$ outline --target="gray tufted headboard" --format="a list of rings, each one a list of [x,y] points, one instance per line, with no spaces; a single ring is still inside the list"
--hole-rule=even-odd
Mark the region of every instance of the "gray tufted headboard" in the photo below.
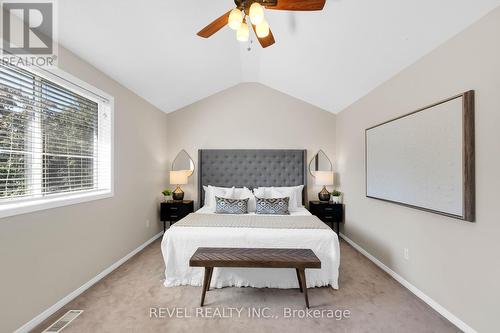
[[[203,185],[210,185],[224,187],[247,187],[251,189],[261,186],[289,186],[304,185],[303,194],[302,194],[304,205],[307,201],[307,150],[271,150],[211,149],[198,150],[198,196],[200,207],[204,205],[204,196]]]

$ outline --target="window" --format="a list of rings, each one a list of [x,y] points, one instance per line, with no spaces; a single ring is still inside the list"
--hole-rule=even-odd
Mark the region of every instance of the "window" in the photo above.
[[[63,80],[50,80],[32,72],[0,62],[0,215],[6,216],[11,214],[1,212],[9,209],[83,197],[92,198],[93,195],[111,193],[111,103],[103,98],[98,98],[88,90],[80,87],[80,91]]]

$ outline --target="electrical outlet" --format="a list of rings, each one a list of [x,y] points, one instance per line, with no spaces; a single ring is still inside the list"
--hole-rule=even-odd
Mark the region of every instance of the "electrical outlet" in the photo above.
[[[150,221],[148,218],[146,221],[146,227],[149,228],[150,228]]]
[[[405,260],[409,260],[409,250],[408,248],[404,248],[404,258]]]

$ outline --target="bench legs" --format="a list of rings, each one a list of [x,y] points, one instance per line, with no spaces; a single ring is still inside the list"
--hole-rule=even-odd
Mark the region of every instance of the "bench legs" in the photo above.
[[[299,270],[297,267],[296,272],[298,281],[299,287],[301,294],[303,291],[302,284],[299,272]]]
[[[209,270],[210,270],[208,280],[206,291],[209,291],[212,277],[213,272],[214,268],[215,267],[210,267]]]
[[[306,278],[305,273],[305,269],[297,269],[297,275],[299,284],[301,287],[301,292],[305,293],[304,294],[306,306],[306,308],[309,308],[309,304],[307,290]]]
[[[214,267],[205,267],[201,299],[200,306],[203,307],[206,294],[210,287],[211,280],[213,272]],[[307,291],[307,286],[305,273],[305,269],[296,268],[296,272],[299,285],[300,291],[304,293],[306,307],[309,308],[309,303]]]
[[[204,304],[205,297],[206,293],[209,289],[213,271],[213,267],[205,267],[204,277],[202,294],[201,299],[200,306],[202,307]]]

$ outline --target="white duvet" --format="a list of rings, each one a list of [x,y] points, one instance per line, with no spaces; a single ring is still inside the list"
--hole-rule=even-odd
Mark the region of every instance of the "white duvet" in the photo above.
[[[167,230],[163,237],[161,246],[166,268],[164,286],[169,287],[183,285],[202,286],[204,268],[196,267],[189,267],[189,259],[198,247],[245,247],[268,248],[311,248],[321,261],[322,269],[306,269],[307,287],[331,286],[338,290],[338,272],[340,260],[340,253],[338,237],[334,231],[329,229],[286,229],[215,227],[178,227],[174,225]],[[211,286],[218,288],[229,286],[243,287],[298,288],[296,273],[294,269],[255,268],[215,268],[213,273]],[[290,214],[294,215],[311,215],[305,208],[300,208],[299,211]],[[201,208],[195,214],[215,214]]]

